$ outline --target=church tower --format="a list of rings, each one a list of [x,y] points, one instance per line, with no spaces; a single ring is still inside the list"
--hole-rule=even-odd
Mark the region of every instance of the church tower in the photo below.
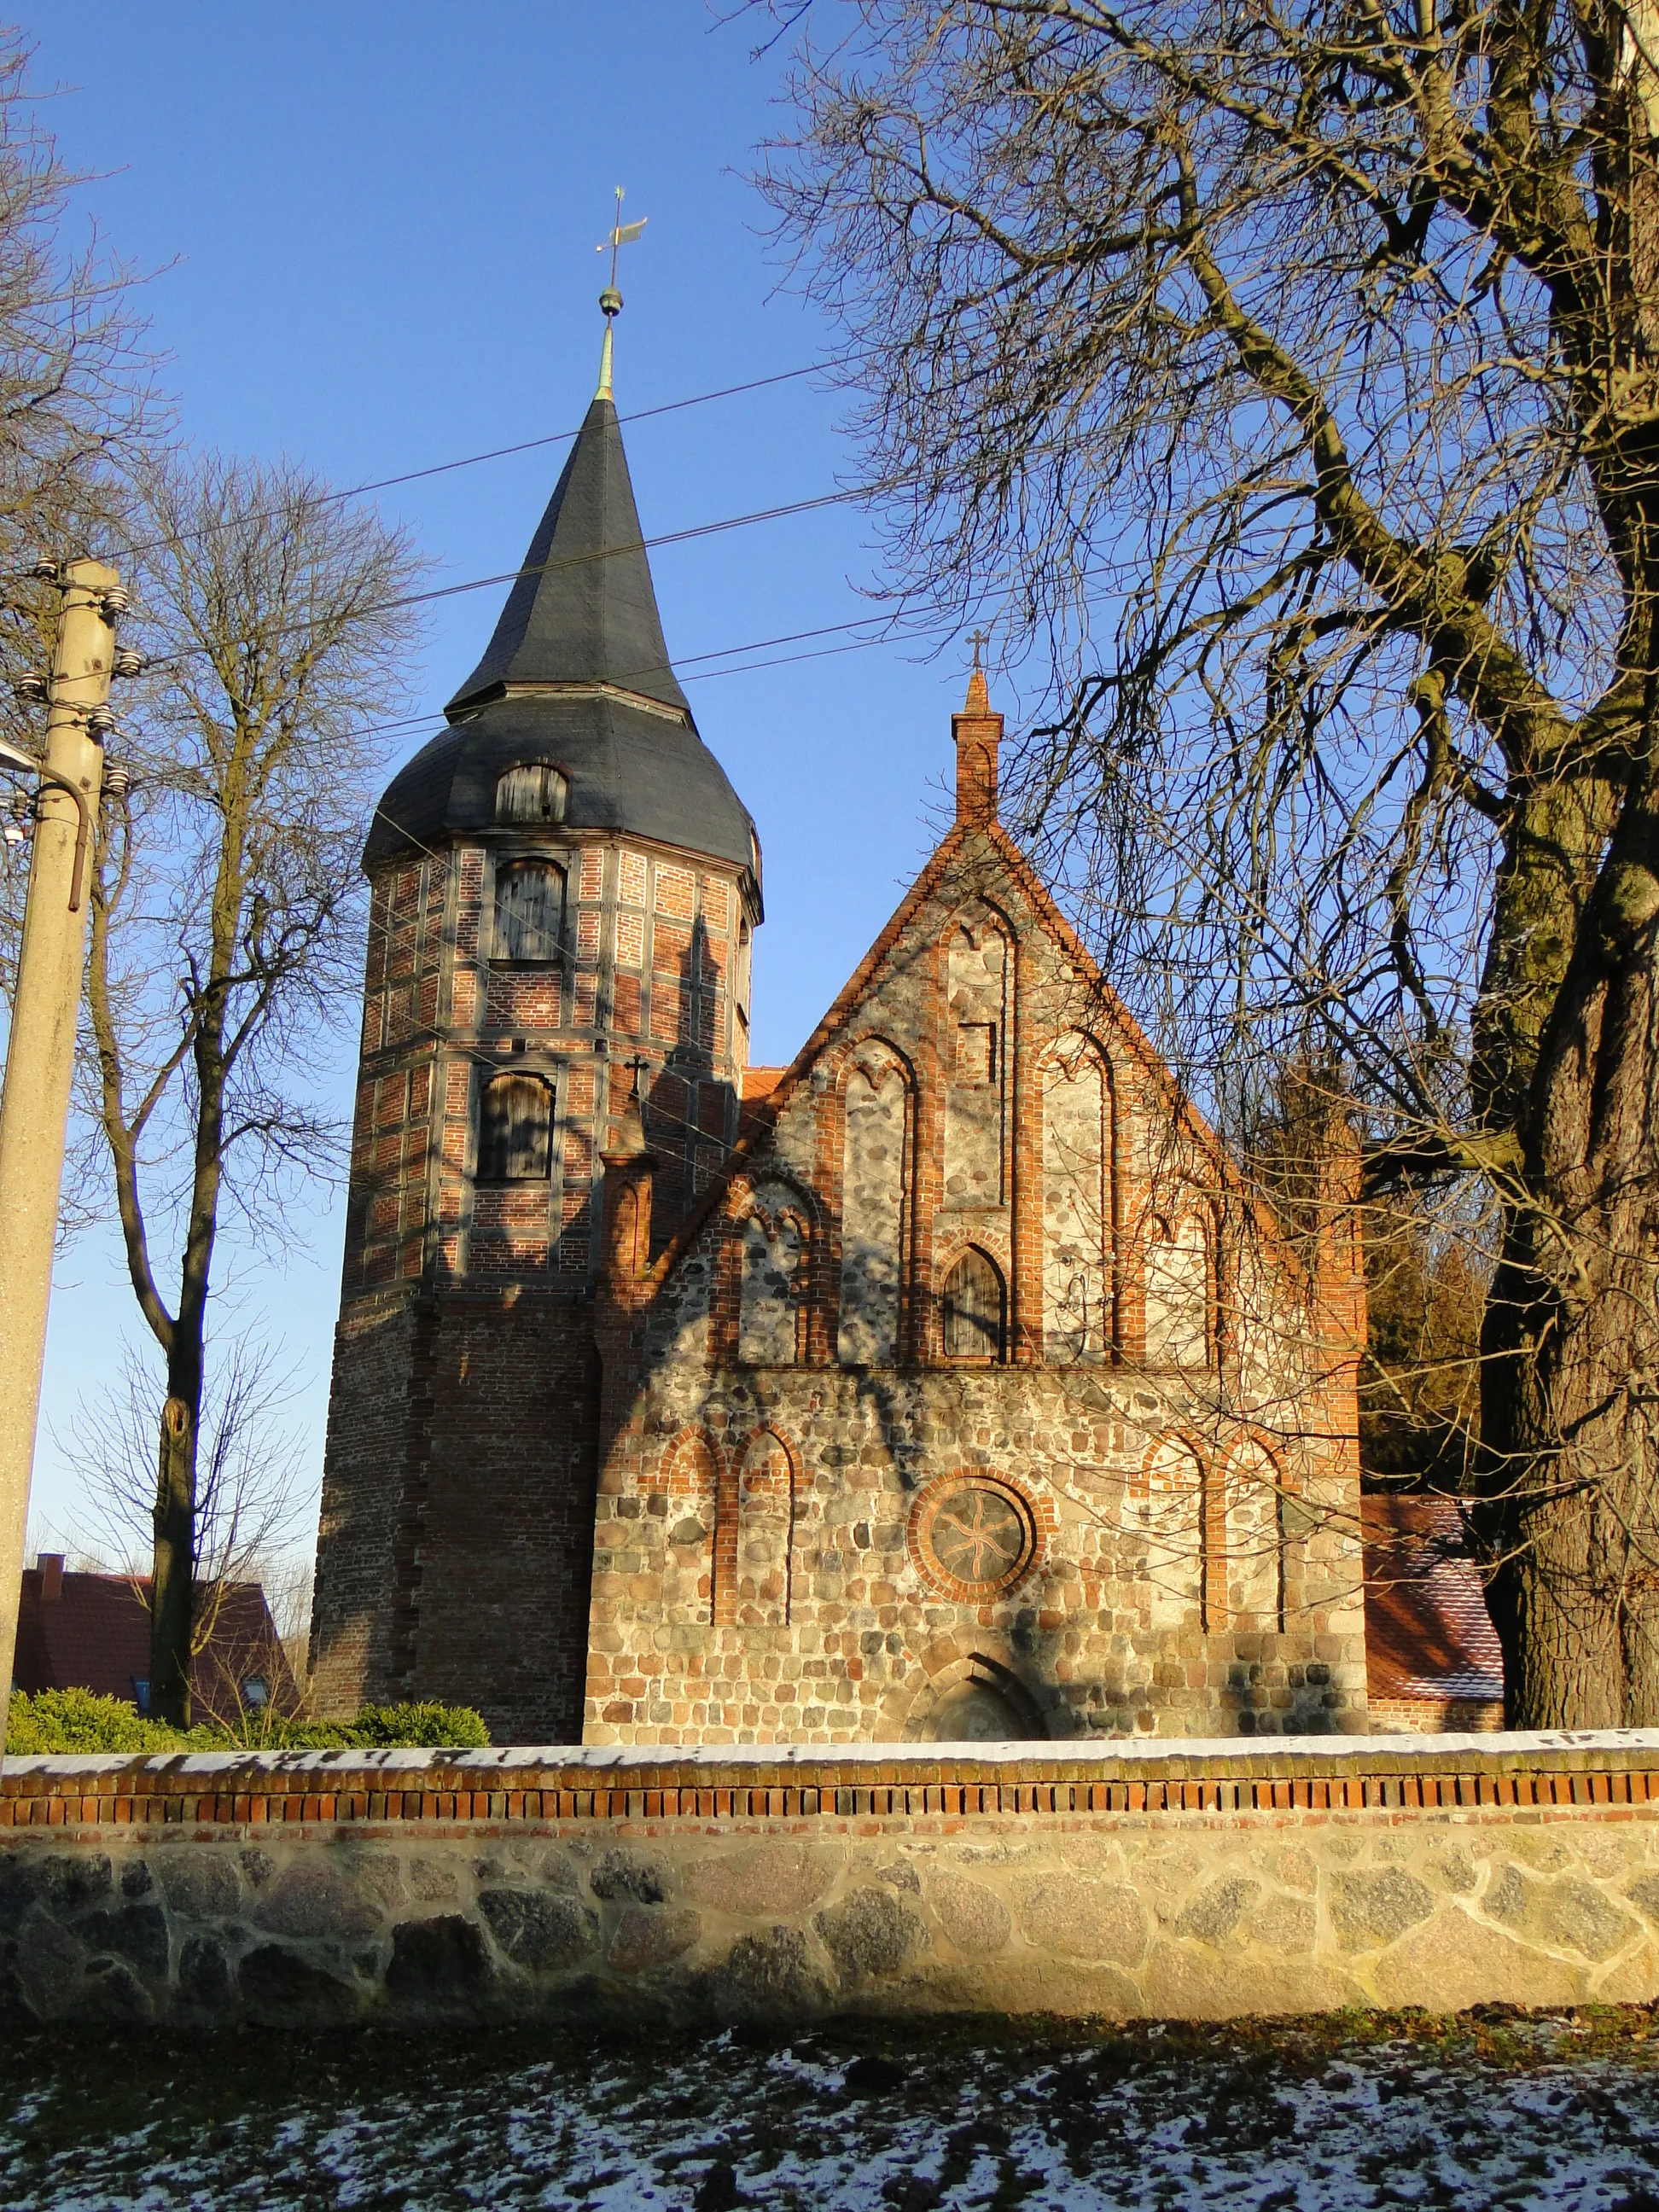
[[[319,1711],[348,1712],[365,1700],[432,1698],[479,1706],[498,1741],[574,1741],[580,1736],[598,1462],[599,1376],[593,1326],[603,1164],[636,1087],[654,1160],[652,1249],[665,1245],[735,1142],[748,1040],[750,935],[762,917],[759,848],[750,818],[702,738],[668,658],[611,388],[610,325],[599,386],[482,659],[447,704],[447,727],[397,774],[377,808],[363,856],[372,900],[340,1320],[336,1334],[311,1651]]]

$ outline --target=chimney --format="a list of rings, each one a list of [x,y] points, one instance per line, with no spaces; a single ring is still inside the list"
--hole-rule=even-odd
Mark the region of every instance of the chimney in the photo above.
[[[985,826],[997,818],[999,753],[1003,731],[1003,716],[990,710],[984,671],[976,665],[971,672],[963,710],[952,716],[952,732],[957,750],[957,820],[959,824]]]
[[[37,1555],[36,1566],[41,1579],[40,1596],[43,1602],[58,1602],[61,1598],[64,1555],[42,1553]]]

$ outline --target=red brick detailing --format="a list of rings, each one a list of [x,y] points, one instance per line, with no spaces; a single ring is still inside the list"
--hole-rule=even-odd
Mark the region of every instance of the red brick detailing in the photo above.
[[[1460,1814],[1476,1825],[1522,1810],[1547,1825],[1659,1814],[1659,1779],[1650,1744],[1542,1747],[1521,1740],[1438,1751],[1420,1741],[1394,1747],[1382,1737],[1326,1753],[1258,1741],[1237,1751],[1029,1746],[1015,1758],[942,1757],[926,1746],[885,1745],[880,1758],[775,1757],[750,1748],[687,1760],[670,1748],[619,1770],[562,1750],[477,1756],[435,1751],[421,1758],[354,1765],[351,1754],[248,1754],[209,1773],[170,1756],[102,1763],[9,1764],[0,1781],[0,1829],[78,1831],[155,1827],[185,1844],[278,1824],[294,1830],[419,1826],[434,1834],[477,1825],[481,1832],[578,1822],[711,1824],[905,1822],[1000,1816],[1022,1826],[1076,1825],[1081,1816],[1172,1819],[1253,1816],[1282,1838],[1304,1817],[1382,1813],[1407,1824]]]
[[[696,878],[690,871],[659,862],[655,870],[655,907],[659,912],[690,921],[695,911]]]
[[[689,928],[680,928],[659,920],[653,925],[652,963],[653,975],[684,978],[688,975],[692,933]]]
[[[999,750],[1003,733],[1003,716],[990,711],[982,672],[975,669],[970,679],[965,710],[952,716],[952,734],[956,750],[956,817],[959,824],[981,828],[994,820],[997,812]]]
[[[912,1505],[905,1536],[911,1563],[921,1580],[954,1603],[979,1606],[994,1598],[1008,1598],[1040,1564],[1045,1539],[1051,1534],[1055,1522],[1052,1504],[1008,1476],[976,1468],[959,1468],[929,1482]],[[964,1580],[950,1571],[934,1550],[932,1540],[933,1521],[940,1508],[974,1487],[997,1492],[1012,1504],[1025,1530],[1024,1546],[1014,1565],[988,1579],[976,1582]]]
[[[489,975],[488,1023],[506,1030],[556,1029],[561,1022],[562,995],[562,975],[558,969],[518,972],[496,969]]]

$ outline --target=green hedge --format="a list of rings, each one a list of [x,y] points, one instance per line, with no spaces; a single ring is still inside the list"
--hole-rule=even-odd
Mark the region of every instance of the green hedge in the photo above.
[[[489,1734],[479,1715],[470,1709],[428,1703],[364,1706],[349,1723],[289,1719],[271,1714],[247,1712],[233,1728],[204,1723],[185,1731],[143,1717],[131,1704],[76,1689],[12,1693],[4,1747],[8,1753],[149,1753],[173,1750],[387,1748],[392,1747],[472,1748],[489,1745]]]

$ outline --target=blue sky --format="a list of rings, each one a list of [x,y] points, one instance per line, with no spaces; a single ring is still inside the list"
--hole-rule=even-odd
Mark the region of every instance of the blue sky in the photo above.
[[[186,435],[252,456],[294,455],[342,483],[362,483],[574,428],[592,393],[599,356],[602,237],[617,183],[648,229],[623,255],[616,380],[620,411],[649,408],[822,361],[834,340],[780,280],[746,168],[774,117],[779,60],[751,58],[752,27],[720,26],[696,0],[606,0],[606,5],[295,4],[269,9],[77,3],[21,10],[50,126],[84,185],[77,215],[148,277],[140,295]],[[699,676],[702,654],[849,621],[865,610],[857,588],[879,580],[867,519],[836,506],[794,519],[701,538],[653,556],[665,631],[704,734],[758,821],[766,854],[768,921],[757,942],[756,1058],[787,1060],[856,963],[932,842],[967,654],[954,644],[931,665],[896,647],[842,652],[836,637],[756,651],[755,671]],[[857,479],[857,453],[836,428],[842,403],[817,377],[636,422],[623,432],[647,536],[821,495]],[[58,1270],[34,1493],[35,1534],[75,1540],[76,1494],[58,1443],[124,1336],[143,1334],[113,1238],[82,1239]],[[227,1249],[228,1277],[244,1321],[263,1319],[304,1377],[296,1412],[313,1486],[319,1476],[343,1229],[338,1195],[319,1191],[274,1264]],[[446,583],[500,572],[519,558],[559,470],[562,445],[378,494],[382,510],[406,520]],[[416,703],[434,713],[479,653],[501,597],[489,591],[438,603],[416,671]],[[335,1049],[337,1096],[349,1096],[351,1053]]]

